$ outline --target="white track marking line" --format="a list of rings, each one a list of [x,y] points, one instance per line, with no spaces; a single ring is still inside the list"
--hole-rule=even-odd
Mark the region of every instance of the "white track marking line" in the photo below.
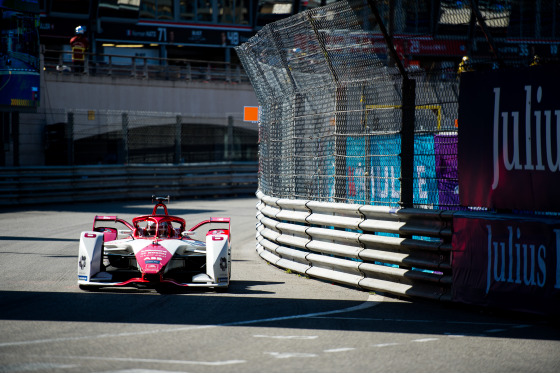
[[[316,339],[319,337],[317,336],[291,336],[271,335],[253,335],[253,337],[257,338],[261,338],[280,339],[292,339],[307,340]]]
[[[513,328],[524,328],[533,326],[531,325],[518,325],[510,323],[488,322],[462,321],[448,321],[426,320],[403,319],[389,318],[371,318],[349,317],[326,317],[319,316],[315,317],[308,317],[311,318],[323,319],[326,318],[348,320],[377,321],[382,322],[399,322],[422,323],[435,323],[452,324],[475,325],[483,325],[501,326]]]
[[[83,336],[60,338],[54,338],[44,339],[25,341],[0,343],[0,347],[13,346],[17,346],[33,344],[50,343],[94,339],[113,338],[144,335],[166,333],[177,331],[183,331],[212,328],[219,326],[217,325],[203,325],[199,326],[188,326],[179,328],[167,329],[160,329],[145,331],[140,331],[116,333],[111,333],[95,335]]]
[[[382,343],[378,344],[374,344],[373,347],[383,347],[399,345],[399,343]]]
[[[46,372],[47,370],[68,369],[76,368],[80,365],[63,364],[43,363],[37,362],[39,363],[28,363],[9,365],[1,365],[0,370],[3,372],[33,372],[31,371]]]
[[[157,370],[137,369],[125,369],[127,370],[112,371],[109,373],[176,373],[178,374],[183,373],[185,372],[175,371],[169,371]]]
[[[334,353],[350,351],[355,349],[356,348],[352,348],[348,347],[349,348],[337,348],[324,350],[323,352],[328,353]]]
[[[194,365],[213,366],[219,366],[236,364],[245,363],[245,360],[237,360],[215,361],[200,361],[178,360],[151,359],[143,358],[131,358],[109,357],[104,356],[100,357],[92,356],[72,356],[56,355],[42,356],[40,357],[59,358],[69,359],[84,360],[105,360],[110,361],[133,362],[155,363],[178,364]]]
[[[411,341],[413,342],[417,342],[421,343],[426,342],[437,341],[440,339],[438,338],[422,338],[420,339],[416,339]]]
[[[316,354],[308,353],[295,352],[291,353],[287,352],[286,353],[276,352],[265,352],[265,354],[267,354],[279,359],[290,358],[306,358],[317,357],[317,355]]]
[[[460,337],[458,338],[469,337],[483,337],[487,336],[484,334],[466,333],[455,333],[445,332],[444,335],[446,335],[448,337],[455,338]]]
[[[366,309],[377,305],[381,302],[382,297],[375,295],[369,295],[368,299],[363,303],[356,306],[343,309],[320,312],[298,315],[260,319],[241,321],[212,325],[190,326],[163,329],[158,329],[146,331],[140,331],[117,333],[111,333],[95,335],[60,338],[54,338],[0,343],[0,347],[19,346],[38,344],[85,340],[123,337],[156,334],[197,330],[222,327],[248,325],[258,323],[280,321],[293,319],[308,318],[356,311]]]

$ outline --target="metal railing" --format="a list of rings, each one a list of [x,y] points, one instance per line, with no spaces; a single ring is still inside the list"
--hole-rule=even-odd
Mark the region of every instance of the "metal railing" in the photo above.
[[[175,165],[159,164],[118,165],[114,166],[99,165],[74,167],[70,166],[0,168],[0,193],[3,197],[0,206],[5,206],[17,204],[60,203],[143,198],[157,193],[174,196],[174,198],[204,196],[219,196],[243,194],[253,194],[257,188],[257,162],[218,162],[214,163],[199,163]]]
[[[73,75],[127,77],[138,79],[151,79],[181,81],[196,81],[211,82],[209,81],[236,83],[248,83],[249,79],[240,65],[216,61],[206,61],[182,59],[176,59],[110,54],[99,54],[85,53],[85,59],[82,63],[72,61],[72,52],[56,50],[43,50],[41,56],[43,60],[44,71],[48,73],[69,74]]]
[[[313,277],[351,286],[407,297],[418,297],[446,301],[451,301],[451,291],[452,211],[429,211],[412,208],[397,209],[378,206],[319,202],[308,200],[294,200],[269,197],[258,191],[257,196],[260,200],[257,206],[257,251],[262,258],[276,266]]]

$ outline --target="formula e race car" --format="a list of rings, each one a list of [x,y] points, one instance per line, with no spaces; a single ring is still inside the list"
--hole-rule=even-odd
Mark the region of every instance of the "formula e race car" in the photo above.
[[[132,220],[132,224],[115,216],[95,216],[92,231],[81,232],[78,259],[78,285],[83,290],[95,290],[101,287],[130,286],[140,288],[153,288],[159,291],[173,289],[177,286],[200,287],[212,287],[219,291],[226,290],[229,286],[231,274],[231,247],[230,218],[220,217],[203,221],[186,231],[186,221],[182,218],[169,215],[165,202],[169,203],[169,197],[153,197],[156,203],[151,214],[137,217]],[[192,238],[198,228],[208,224],[219,227],[208,230],[204,242]],[[157,214],[158,208],[163,208],[164,214]]]

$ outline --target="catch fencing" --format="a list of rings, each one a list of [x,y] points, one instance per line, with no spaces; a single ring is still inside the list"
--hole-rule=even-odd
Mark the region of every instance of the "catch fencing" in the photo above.
[[[509,38],[557,38],[555,22],[541,17],[546,9],[556,9],[555,2],[539,1],[538,9],[526,13],[525,2],[472,1],[402,2],[367,0],[346,0],[310,10],[268,25],[236,50],[255,90],[261,109],[259,129],[259,203],[257,207],[257,251],[263,259],[279,267],[325,280],[398,295],[455,301],[453,257],[454,217],[462,210],[476,210],[480,217],[498,219],[502,216],[483,207],[465,207],[460,205],[458,190],[458,107],[461,72],[477,69],[486,70],[539,63],[536,47],[528,51],[521,41],[514,45]],[[459,270],[469,272],[468,264]]]
[[[253,85],[262,109],[260,131],[260,172],[259,189],[268,196],[331,202],[436,209],[462,209],[459,205],[457,169],[457,140],[459,79],[458,66],[464,54],[472,57],[465,69],[491,69],[506,63],[511,66],[530,63],[530,52],[497,55],[496,51],[508,51],[515,48],[506,44],[506,35],[535,37],[535,24],[529,27],[530,19],[521,15],[525,8],[517,3],[482,2],[472,9],[473,1],[427,3],[365,0],[346,0],[303,12],[289,18],[267,25],[248,41],[236,49]],[[549,25],[542,23],[541,37]],[[543,1],[542,6],[551,6],[551,2]]]
[[[363,31],[363,23],[373,17],[366,3],[342,1],[328,6],[307,11],[287,19],[268,25],[246,43],[236,49],[250,77],[262,109],[260,132],[260,190],[267,195],[285,198],[392,206],[396,207],[404,201],[400,190],[415,185],[414,205],[433,208],[455,206],[454,201],[438,201],[434,137],[438,136],[438,154],[443,158],[455,156],[458,83],[453,70],[438,71],[450,79],[435,79],[425,74],[415,74],[416,89],[412,88],[412,110],[402,88],[407,78],[402,76],[396,68],[388,67],[376,52],[369,32]],[[456,175],[448,175],[443,182],[456,183]],[[413,176],[402,174],[412,171],[412,161],[415,165]]]

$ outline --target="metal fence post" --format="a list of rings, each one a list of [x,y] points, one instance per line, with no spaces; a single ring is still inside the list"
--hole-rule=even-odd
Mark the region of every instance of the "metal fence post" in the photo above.
[[[148,69],[148,60],[147,58],[143,58],[143,69],[142,67],[143,73],[143,78],[145,79],[149,78]]]
[[[68,165],[74,165],[74,146],[73,142],[74,118],[74,113],[72,112],[68,112],[67,115],[67,124],[66,131],[67,149],[68,153],[67,154],[67,161]]]
[[[225,77],[226,82],[230,83],[232,79],[231,78],[231,65],[229,62],[226,66],[226,79]]]
[[[182,145],[181,139],[182,131],[182,119],[181,115],[177,115],[176,117],[175,132],[175,137],[174,144],[175,142],[174,163],[178,164],[182,162],[182,155],[181,151]]]
[[[11,117],[12,138],[13,140],[13,166],[18,167],[20,166],[20,127],[19,112],[13,111]]]
[[[342,84],[334,67],[330,58],[322,36],[321,36],[317,26],[315,23],[311,13],[307,13],[307,19],[313,30],[316,39],[327,64],[328,70],[334,83],[336,88],[334,121],[335,131],[335,147],[334,196],[334,200],[345,202],[347,195],[347,181],[348,177],[346,164],[347,140],[347,87]]]
[[[401,140],[401,151],[400,155],[401,161],[401,189],[400,193],[401,197],[400,205],[405,208],[413,207],[414,160],[414,138],[415,116],[415,93],[416,81],[404,77],[402,84],[402,117]]]
[[[233,116],[228,116],[227,118],[228,122],[227,133],[226,137],[227,137],[225,144],[225,159],[228,160],[232,160],[233,158],[233,127],[234,121]]]
[[[132,57],[131,73],[131,77],[136,77],[136,58],[134,57]]]
[[[124,164],[128,164],[129,159],[128,148],[129,150],[128,137],[128,130],[129,120],[128,113],[122,113],[122,132],[121,136],[122,146],[122,154],[121,158],[120,163]]]
[[[400,200],[399,204],[403,207],[413,207],[414,158],[415,96],[415,90],[416,84],[415,80],[409,79],[408,74],[396,51],[392,38],[387,30],[379,13],[376,5],[373,0],[367,0],[371,11],[375,18],[386,43],[388,50],[388,55],[392,57],[393,61],[396,65],[402,77],[402,85],[401,89],[402,95],[402,103],[401,107],[402,111],[401,124],[401,150],[400,154],[401,164],[401,183]]]

